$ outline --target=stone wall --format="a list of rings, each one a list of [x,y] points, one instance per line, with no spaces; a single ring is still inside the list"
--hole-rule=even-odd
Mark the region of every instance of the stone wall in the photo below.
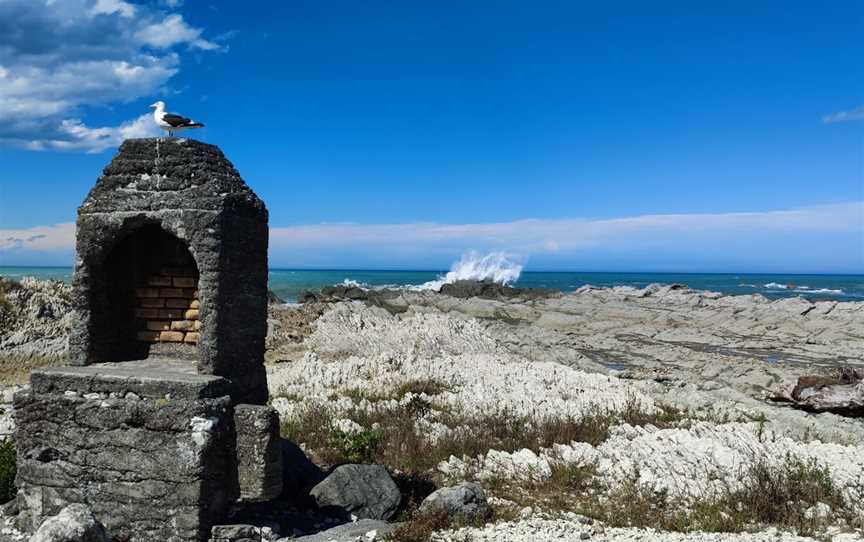
[[[16,394],[15,405],[20,520],[23,530],[35,530],[44,518],[55,514],[70,503],[86,504],[116,539],[196,542],[208,539],[211,527],[223,520],[229,504],[239,498],[233,410],[225,379],[195,375],[152,375],[137,377],[120,372],[97,378],[87,367],[47,370],[34,373],[31,391]]]

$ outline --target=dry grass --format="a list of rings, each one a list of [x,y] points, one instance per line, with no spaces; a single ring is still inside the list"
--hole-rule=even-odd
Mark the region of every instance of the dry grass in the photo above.
[[[453,527],[450,519],[445,511],[439,509],[431,513],[425,514],[416,513],[410,516],[397,527],[394,531],[383,538],[386,542],[428,542],[435,532],[447,529]]]
[[[345,394],[358,402],[362,398],[369,400],[401,399],[411,393],[411,399],[396,406],[366,409],[356,408],[337,414],[325,404],[317,403],[304,406],[299,415],[283,421],[282,434],[287,439],[303,443],[319,462],[328,465],[352,462],[382,463],[396,473],[425,474],[452,455],[474,457],[493,449],[510,452],[528,448],[536,452],[557,443],[586,442],[596,445],[607,439],[612,426],[627,423],[634,425],[652,424],[661,427],[668,427],[680,420],[681,412],[666,410],[648,413],[632,400],[624,411],[596,410],[578,418],[545,418],[537,420],[505,411],[492,414],[466,415],[440,409],[415,391],[422,388],[427,395],[441,394],[447,385],[425,381],[406,384],[393,392],[373,397],[350,390]],[[426,431],[415,423],[421,418],[443,424],[454,430],[446,437],[433,442]],[[350,419],[364,427],[364,431],[347,433],[339,430],[334,422],[337,417]]]
[[[19,385],[27,383],[29,379],[30,372],[35,369],[59,365],[63,364],[63,358],[58,356],[49,356],[14,354],[6,354],[0,353],[0,384],[5,385]]]
[[[427,542],[432,532],[452,526],[441,518],[417,515],[416,506],[436,488],[436,466],[451,457],[474,457],[496,450],[511,452],[528,448],[536,453],[557,443],[584,442],[597,446],[608,439],[611,427],[625,423],[636,426],[679,427],[706,417],[668,407],[649,412],[632,399],[622,411],[596,409],[579,418],[549,418],[533,419],[510,412],[470,415],[453,412],[436,404],[434,397],[452,389],[445,383],[417,379],[385,393],[370,393],[355,388],[341,393],[352,399],[356,407],[336,413],[327,403],[310,403],[300,409],[299,414],[283,421],[282,436],[302,444],[317,463],[329,466],[350,462],[385,464],[398,482],[406,504],[402,512],[405,523],[389,539],[395,542]],[[775,466],[758,461],[741,474],[742,485],[730,487],[717,496],[688,504],[640,485],[638,472],[614,485],[601,485],[593,465],[553,464],[551,478],[537,483],[484,480],[486,491],[521,505],[549,511],[573,511],[602,521],[609,526],[647,527],[673,531],[743,532],[770,525],[804,534],[822,533],[827,525],[845,524],[852,528],[864,528],[862,519],[834,485],[827,467],[789,457]],[[426,428],[416,422],[421,419],[445,425],[453,430],[444,438],[433,440]],[[365,428],[358,432],[343,432],[336,427],[336,418],[348,418]],[[823,519],[806,511],[821,502],[831,507],[832,517]],[[499,519],[508,511],[496,510]],[[715,423],[734,421],[709,419]],[[764,423],[764,416],[755,421]]]
[[[790,455],[774,466],[759,460],[741,473],[739,486],[725,488],[719,495],[690,503],[670,498],[665,491],[655,491],[640,484],[638,470],[614,486],[604,485],[594,478],[594,469],[590,466],[557,466],[549,480],[532,486],[500,484],[497,494],[515,502],[520,506],[533,506],[548,510],[571,511],[596,519],[611,527],[646,527],[667,531],[744,532],[761,530],[768,525],[810,536],[823,533],[828,526],[841,524],[851,529],[862,529],[862,519],[854,510],[854,506],[833,483],[829,469],[813,461],[805,461]],[[807,510],[821,503],[831,507],[831,517],[820,517]]]

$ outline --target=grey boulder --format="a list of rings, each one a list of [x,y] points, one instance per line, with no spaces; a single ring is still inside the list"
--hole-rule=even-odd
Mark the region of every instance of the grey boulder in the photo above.
[[[390,533],[395,528],[384,521],[366,519],[362,519],[357,521],[340,525],[314,534],[291,539],[285,538],[279,540],[279,542],[328,542],[354,542],[358,540],[373,541]]]
[[[111,542],[111,538],[107,535],[103,526],[86,506],[79,504],[72,504],[63,509],[60,513],[45,520],[31,538],[29,542]]]
[[[333,513],[341,513],[346,516],[352,515],[359,518],[386,520],[391,518],[396,512],[401,501],[401,495],[397,486],[385,468],[380,465],[347,464],[337,467],[322,481],[312,488],[310,494],[315,500],[320,509]]]
[[[485,493],[479,485],[472,483],[465,482],[455,486],[440,488],[428,496],[421,504],[418,510],[422,513],[431,513],[443,510],[452,519],[471,521],[482,519],[488,519],[491,515],[491,509],[488,504]]]

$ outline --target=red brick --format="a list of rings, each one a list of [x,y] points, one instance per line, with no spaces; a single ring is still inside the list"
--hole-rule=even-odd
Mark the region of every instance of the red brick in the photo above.
[[[195,322],[187,320],[177,320],[170,323],[170,329],[177,331],[189,331],[193,329]]]
[[[183,291],[183,290],[175,288],[160,288],[158,292],[160,297],[171,298],[181,298],[185,297]]]
[[[143,298],[138,301],[139,306],[147,308],[150,307],[164,307],[165,300],[161,298]]]
[[[172,282],[170,277],[156,276],[150,276],[147,281],[148,285],[153,286],[171,286]]]
[[[162,331],[160,334],[160,342],[182,342],[184,338],[184,333],[176,331]]]
[[[155,298],[159,297],[159,290],[155,288],[136,288],[136,296],[140,298]]]
[[[159,310],[159,318],[167,319],[172,320],[178,320],[183,319],[184,311],[179,309],[173,310],[165,309],[167,310]]]
[[[158,309],[154,308],[137,308],[135,312],[136,317],[140,318],[149,319],[153,319],[158,318]]]
[[[173,286],[181,288],[196,288],[196,280],[192,277],[173,277]]]
[[[178,299],[166,299],[166,307],[171,308],[175,308],[186,309],[190,308],[190,300],[186,299],[176,298]]]

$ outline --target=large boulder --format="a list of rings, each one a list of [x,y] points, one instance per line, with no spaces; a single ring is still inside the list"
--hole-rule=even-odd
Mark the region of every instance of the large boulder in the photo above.
[[[829,412],[848,417],[864,417],[864,369],[843,368],[835,376],[801,376],[787,398],[782,396],[774,399],[790,401],[794,406],[803,410],[814,412]]]
[[[443,284],[439,291],[442,295],[459,298],[467,298],[476,297],[490,299],[518,298],[533,299],[544,298],[560,294],[558,290],[546,288],[517,288],[505,285],[488,280],[479,281],[473,280],[458,280],[454,282]]]
[[[63,509],[60,513],[45,520],[31,538],[29,542],[111,542],[111,538],[107,534],[103,526],[86,506],[79,504],[72,504]]]
[[[387,520],[394,516],[401,501],[401,495],[397,486],[385,468],[380,465],[369,465],[347,464],[338,467],[309,492],[320,508],[332,512],[360,518]]]
[[[440,488],[428,496],[421,504],[418,510],[422,513],[432,513],[440,511],[444,511],[451,519],[469,522],[488,519],[491,515],[492,511],[489,505],[484,491],[478,484],[464,482],[456,486]]]
[[[357,521],[344,524],[313,534],[292,539],[292,542],[355,542],[359,540],[366,542],[370,542],[381,539],[391,532],[395,528],[391,525],[382,521],[366,519],[362,519]]]

